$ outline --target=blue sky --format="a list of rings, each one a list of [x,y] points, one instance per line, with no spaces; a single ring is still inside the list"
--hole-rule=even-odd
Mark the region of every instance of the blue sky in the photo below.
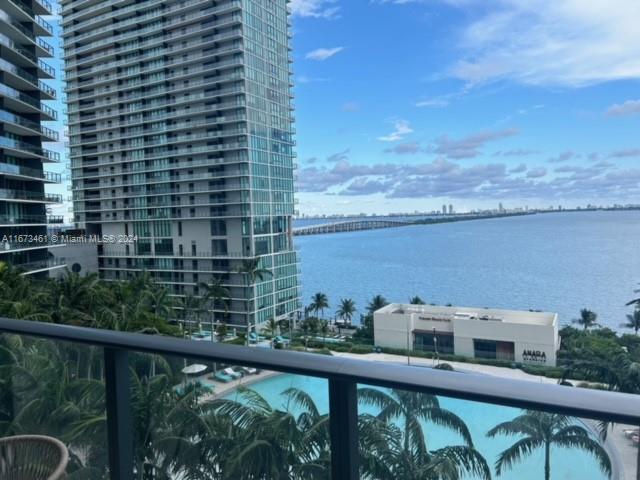
[[[506,207],[624,203],[640,203],[640,28],[640,2],[631,0],[386,0],[292,0],[296,117],[300,211],[307,214],[397,212],[433,210],[451,202],[458,211],[477,208],[493,208],[501,201]],[[70,195],[66,185],[48,187],[53,192]],[[68,204],[54,208],[54,213],[68,215]],[[50,82],[62,97],[62,83]],[[49,39],[60,56],[59,40]],[[61,72],[60,60],[47,62]],[[63,172],[64,164],[46,168]],[[63,151],[62,143],[48,147]],[[62,132],[62,121],[54,126]]]
[[[508,206],[535,206],[622,203],[640,203],[640,31],[634,21],[640,16],[640,4],[634,0],[482,0],[293,0],[296,118],[299,164],[300,211],[307,214],[411,211],[438,209],[444,203],[453,203],[457,210],[494,207],[500,202]]]

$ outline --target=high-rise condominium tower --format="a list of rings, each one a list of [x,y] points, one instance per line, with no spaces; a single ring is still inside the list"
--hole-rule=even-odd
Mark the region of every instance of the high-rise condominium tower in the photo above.
[[[58,133],[42,125],[42,121],[54,121],[57,117],[56,112],[42,102],[56,99],[56,91],[41,80],[54,78],[54,70],[40,57],[53,57],[53,47],[42,38],[53,34],[53,27],[40,16],[51,15],[51,5],[45,0],[1,0],[0,5],[0,262],[10,263],[32,274],[46,274],[49,270],[64,266],[50,258],[46,236],[48,222],[62,222],[62,217],[47,216],[47,205],[62,202],[61,195],[45,194],[44,184],[60,182],[60,175],[43,170],[43,163],[59,162],[59,153],[42,148],[42,143],[58,141]]]
[[[64,48],[74,206],[77,225],[91,234],[115,236],[98,247],[100,274],[106,280],[121,279],[132,273],[146,271],[178,297],[204,296],[204,284],[220,280],[232,295],[227,307],[219,303],[217,318],[236,325],[253,325],[288,317],[299,310],[297,258],[292,242],[292,219],[294,212],[294,160],[287,0],[62,0]],[[118,243],[126,236],[137,236],[135,243]]]

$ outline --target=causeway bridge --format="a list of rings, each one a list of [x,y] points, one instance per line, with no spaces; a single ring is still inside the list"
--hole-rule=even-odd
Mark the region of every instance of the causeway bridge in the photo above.
[[[362,219],[360,220],[353,220],[297,227],[293,229],[293,234],[297,236],[346,232],[368,230],[390,228],[412,225],[413,222],[408,221],[381,219]]]

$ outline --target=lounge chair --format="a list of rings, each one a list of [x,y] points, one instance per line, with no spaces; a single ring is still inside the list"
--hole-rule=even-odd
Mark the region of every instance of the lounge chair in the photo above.
[[[241,368],[246,374],[250,375],[254,375],[258,373],[258,371],[256,368],[250,367],[241,367]]]
[[[242,374],[233,370],[231,367],[230,367],[223,370],[223,373],[233,378],[233,379],[237,379],[242,377]]]
[[[213,377],[214,379],[224,383],[228,383],[234,380],[234,378],[222,372],[216,372]]]
[[[630,438],[637,435],[640,435],[640,429],[636,428],[632,429],[627,429],[623,430],[625,437]]]

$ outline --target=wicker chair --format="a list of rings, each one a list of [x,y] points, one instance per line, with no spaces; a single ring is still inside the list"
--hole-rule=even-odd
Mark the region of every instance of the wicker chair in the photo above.
[[[50,437],[31,435],[0,438],[0,479],[5,480],[56,480],[64,478],[65,472],[69,457],[67,447],[58,440]]]

